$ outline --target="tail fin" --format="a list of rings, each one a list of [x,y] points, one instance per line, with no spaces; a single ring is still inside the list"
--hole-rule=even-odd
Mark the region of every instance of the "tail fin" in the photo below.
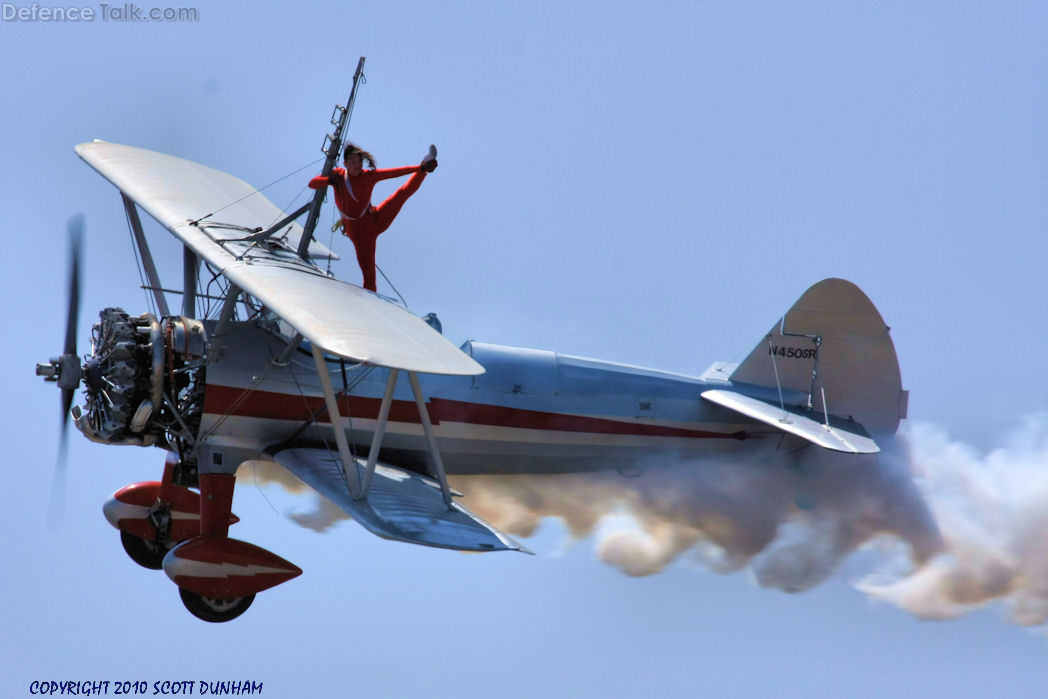
[[[902,390],[898,361],[888,328],[874,305],[858,287],[848,281],[832,278],[821,281],[809,288],[775,325],[731,375],[731,382],[805,392],[814,413],[821,415],[825,409],[832,415],[852,418],[872,434],[893,434],[906,414],[908,394]]]

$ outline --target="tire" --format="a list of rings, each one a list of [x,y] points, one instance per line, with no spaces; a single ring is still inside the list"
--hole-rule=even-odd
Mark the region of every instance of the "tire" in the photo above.
[[[162,562],[170,548],[141,538],[125,532],[121,531],[120,536],[124,550],[133,561],[142,567],[153,570],[162,570]]]
[[[228,599],[217,599],[205,597],[179,587],[180,595],[183,603],[187,610],[199,619],[213,623],[220,623],[230,621],[236,618],[246,611],[255,598],[254,594],[244,597]]]

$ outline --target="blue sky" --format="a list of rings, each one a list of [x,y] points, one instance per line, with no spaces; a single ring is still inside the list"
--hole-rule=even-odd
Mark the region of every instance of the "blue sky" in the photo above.
[[[32,376],[32,365],[58,352],[63,332],[66,219],[77,211],[88,216],[86,281],[79,339],[83,348],[97,310],[109,305],[145,310],[118,194],[74,155],[73,145],[95,137],[180,155],[263,185],[316,160],[332,106],[346,98],[357,57],[367,56],[367,75],[349,131],[386,166],[416,163],[431,141],[441,148],[440,166],[381,241],[378,261],[416,312],[438,311],[448,336],[544,348],[694,374],[747,353],[770,325],[811,283],[833,275],[859,284],[891,325],[923,458],[917,486],[944,529],[1007,566],[1029,553],[1021,585],[1036,603],[1048,578],[1041,556],[1048,445],[1048,333],[1042,310],[1048,180],[1048,10],[1043,3],[632,3],[280,3],[199,3],[196,23],[0,23],[3,93],[0,221],[9,245],[2,278],[9,386],[2,410],[8,453],[7,557],[0,656],[1,693],[20,697],[33,679],[262,680],[267,696],[374,695],[854,695],[1041,696],[1047,678],[1044,627],[1010,624],[1011,601],[993,603],[951,621],[921,621],[911,593],[870,597],[855,586],[892,554],[863,549],[820,585],[796,595],[760,587],[754,565],[724,576],[684,555],[655,575],[633,578],[597,559],[599,533],[577,543],[552,519],[528,542],[540,556],[467,556],[386,543],[345,522],[321,534],[295,525],[285,514],[312,509],[312,500],[273,488],[238,487],[236,537],[267,547],[305,569],[303,577],[264,594],[240,621],[216,627],[188,616],[168,579],[130,564],[99,508],[111,492],[127,483],[160,477],[161,452],[93,445],[72,433],[65,525],[59,533],[45,527],[58,409],[58,393]],[[179,278],[179,247],[152,223],[147,227],[165,277]],[[316,165],[266,191],[279,207],[295,200]],[[345,241],[336,241],[344,278],[358,275]]]

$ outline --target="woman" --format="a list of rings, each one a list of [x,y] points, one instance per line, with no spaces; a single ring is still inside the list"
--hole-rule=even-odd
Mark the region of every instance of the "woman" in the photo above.
[[[358,262],[364,277],[364,288],[376,292],[375,251],[377,237],[389,227],[408,198],[417,191],[426,175],[437,168],[436,147],[432,145],[420,165],[387,169],[376,169],[374,156],[351,143],[344,148],[344,168],[333,168],[330,175],[314,177],[309,184],[310,188],[317,189],[329,185],[334,188],[336,205],[341,213],[342,230],[354,243]],[[374,186],[378,181],[402,176],[412,174],[412,178],[378,206],[371,206],[371,197]],[[366,171],[363,166],[365,158],[369,164]]]

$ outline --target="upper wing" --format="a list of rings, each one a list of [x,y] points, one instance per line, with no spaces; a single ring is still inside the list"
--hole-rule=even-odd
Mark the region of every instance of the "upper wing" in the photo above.
[[[827,449],[849,453],[876,453],[881,450],[874,441],[864,433],[863,428],[856,423],[848,423],[847,429],[833,421],[829,425],[818,422],[801,413],[786,408],[785,410],[758,399],[733,391],[717,389],[704,391],[700,396],[707,400],[806,440]]]
[[[243,240],[256,230],[264,230],[281,220],[284,214],[250,185],[230,175],[181,158],[132,147],[98,141],[77,145],[78,155],[228,279],[283,318],[313,344],[335,354],[371,364],[427,373],[472,375],[482,373],[483,368],[413,314],[361,288],[330,277],[297,256],[296,249],[304,229],[294,222],[259,244]],[[312,257],[326,257],[332,253],[314,241],[309,248]]]
[[[458,503],[453,501],[451,510],[444,502],[439,485],[414,473],[382,464],[377,465],[367,499],[355,500],[347,487],[338,453],[322,449],[293,448],[276,453],[274,459],[315,490],[338,506],[371,532],[385,538],[429,546],[469,551],[518,550],[531,553],[518,543]],[[366,463],[358,458],[356,465],[359,477],[363,479]]]
[[[79,156],[158,221],[200,254],[219,245],[210,241],[186,239],[178,229],[189,223],[210,215],[201,225],[215,224],[213,239],[244,238],[250,231],[242,229],[267,228],[275,224],[284,216],[283,212],[246,182],[229,174],[177,157],[143,149],[97,140],[74,147]],[[304,229],[296,223],[291,223],[273,238],[287,241],[292,252],[296,249]],[[310,256],[321,258],[333,255],[327,248],[314,240],[309,247]]]

